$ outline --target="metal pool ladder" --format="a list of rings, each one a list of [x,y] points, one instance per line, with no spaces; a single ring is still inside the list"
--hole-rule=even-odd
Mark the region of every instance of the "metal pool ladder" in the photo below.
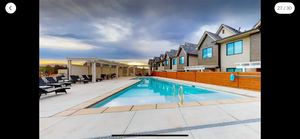
[[[178,96],[180,99],[180,103],[182,107],[183,104],[183,89],[181,85],[180,88],[178,90]],[[173,89],[174,91],[173,96],[175,96],[175,85],[173,85]],[[179,92],[181,89],[181,96],[179,96]]]
[[[174,90],[173,96],[175,96],[175,86],[174,84],[172,90]]]
[[[183,104],[183,89],[181,85],[178,91],[178,96],[180,99],[180,103],[182,107]],[[179,92],[181,89],[181,97],[179,96]]]

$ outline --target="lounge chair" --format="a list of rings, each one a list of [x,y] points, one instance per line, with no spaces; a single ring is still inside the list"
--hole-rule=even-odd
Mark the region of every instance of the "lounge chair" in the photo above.
[[[100,78],[96,78],[96,83],[98,81],[102,81],[104,79]],[[93,80],[92,79],[92,75],[88,75],[89,79]]]
[[[75,84],[76,82],[84,82],[84,84],[89,82],[89,80],[81,80],[81,79],[79,79],[79,76],[70,76],[72,80],[71,82]],[[79,79],[79,80],[78,79]]]
[[[58,76],[56,77],[58,84],[60,81],[60,79],[63,83],[67,82],[68,83],[72,83],[68,81],[70,80],[66,79],[67,80],[62,79],[63,76]]]
[[[63,84],[61,83],[48,83],[44,82],[44,81],[40,76],[39,79],[39,86],[51,86],[58,87],[62,87]]]
[[[51,83],[60,83],[56,81],[58,81],[59,80],[55,81],[53,77],[44,77]],[[67,86],[70,85],[71,87],[71,82],[61,82],[63,84]]]
[[[116,78],[116,74],[110,74],[111,79]]]
[[[67,93],[66,89],[71,89],[69,88],[49,88],[45,89],[39,88],[39,99],[41,96],[41,94],[43,94],[47,95],[48,93],[55,92],[56,94],[60,92],[64,92],[66,95]]]
[[[108,79],[109,78],[107,74],[101,74],[101,78],[104,79]]]
[[[92,78],[88,78],[86,75],[82,75],[82,77],[86,80],[92,81]]]

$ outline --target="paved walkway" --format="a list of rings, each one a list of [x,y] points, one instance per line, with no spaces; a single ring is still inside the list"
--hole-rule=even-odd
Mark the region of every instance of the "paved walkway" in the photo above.
[[[51,117],[55,114],[75,106],[88,100],[96,97],[109,91],[134,82],[134,80],[129,80],[129,78],[120,78],[116,80],[109,80],[101,82],[85,84],[76,84],[71,87],[72,89],[68,90],[68,94],[54,95],[56,94],[49,94],[46,96],[42,96],[40,102],[40,138],[58,138],[103,138],[108,137],[112,134],[150,133],[155,134],[188,134],[188,137],[178,137],[181,138],[196,138],[209,138],[213,139],[236,138],[256,139],[260,138],[260,102],[252,102],[229,104],[223,104],[203,106],[184,107],[160,109],[109,113],[56,117]],[[229,91],[237,92],[239,91],[245,94],[260,96],[260,92],[250,91],[225,87]],[[224,89],[224,87],[197,83],[197,85],[208,86],[218,90],[220,89]],[[169,138],[167,137],[155,137],[158,138]],[[154,138],[152,137],[141,137],[144,138]]]
[[[109,80],[105,80],[100,82],[84,84],[82,83],[72,84],[71,89],[67,90],[68,94],[61,93],[56,95],[53,93],[46,95],[42,95],[40,99],[40,117],[49,117],[62,111],[66,110],[84,102],[89,100],[106,93],[115,89],[131,83],[136,82],[136,80],[128,80],[131,78],[127,77],[121,77],[123,78]]]

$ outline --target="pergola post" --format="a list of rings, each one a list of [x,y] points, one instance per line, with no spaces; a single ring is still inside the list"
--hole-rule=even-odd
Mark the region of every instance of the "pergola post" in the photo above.
[[[70,80],[70,77],[72,69],[72,60],[68,60],[68,64],[67,62],[68,66],[67,64],[68,72],[68,80]]]
[[[127,77],[129,77],[129,65],[127,68]]]
[[[119,67],[117,63],[116,68],[116,79],[118,79],[118,71]]]
[[[108,66],[109,64],[109,75],[111,75],[111,71],[112,67],[109,63]]]
[[[96,81],[96,61],[92,61],[92,82],[95,83]]]
[[[135,66],[133,66],[133,72],[134,78],[136,76],[135,73]]]
[[[149,66],[148,73],[149,76],[151,72],[151,66]]]
[[[246,70],[246,68],[244,66],[242,69],[242,72],[245,72]]]
[[[101,77],[101,76],[103,68],[102,69],[103,65],[104,64],[100,63],[100,79]]]

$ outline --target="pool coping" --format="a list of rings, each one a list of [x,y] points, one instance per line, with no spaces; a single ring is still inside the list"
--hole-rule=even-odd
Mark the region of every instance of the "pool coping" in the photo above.
[[[138,105],[120,106],[110,107],[90,108],[91,106],[104,100],[137,83],[141,81],[142,80],[137,80],[136,82],[130,83],[119,88],[113,90],[94,98],[77,105],[68,109],[58,113],[50,117],[72,116],[81,115],[87,115],[94,114],[107,113],[122,112],[131,111],[150,110],[157,109],[176,108],[183,107],[204,106],[211,105],[230,104],[237,103],[256,102],[260,102],[260,97],[246,96],[246,94],[238,94],[228,91],[218,90],[209,88],[209,90],[217,91],[225,93],[235,94],[238,95],[244,96],[247,98],[229,99],[217,100],[201,101],[183,102],[183,104],[181,107],[180,103],[168,103],[154,104]],[[186,85],[191,85],[184,83],[174,81],[178,83]],[[204,87],[194,85],[193,86],[202,88]]]

